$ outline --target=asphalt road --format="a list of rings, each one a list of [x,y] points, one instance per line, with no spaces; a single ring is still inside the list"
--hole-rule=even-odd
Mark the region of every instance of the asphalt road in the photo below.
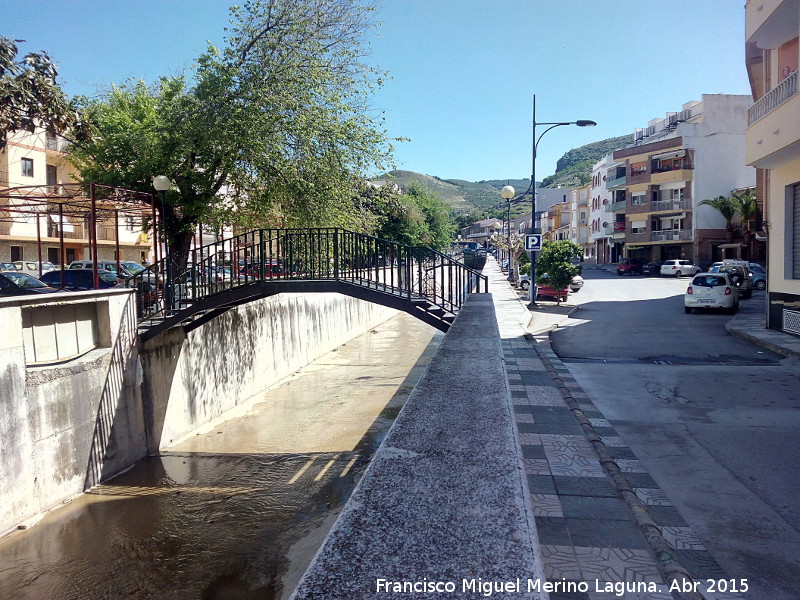
[[[730,316],[721,314],[684,314],[681,300],[689,279],[632,278],[586,269],[584,289],[572,298],[580,306],[568,324],[551,335],[552,347],[588,395],[610,421],[731,578],[746,578],[751,586],[746,599],[800,599],[800,503],[800,478],[800,361],[784,358],[728,335],[723,328]],[[742,300],[742,311],[763,311],[764,292],[755,292],[751,300]]]

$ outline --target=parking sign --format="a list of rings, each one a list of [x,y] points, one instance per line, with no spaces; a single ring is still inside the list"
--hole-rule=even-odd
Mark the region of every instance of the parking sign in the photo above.
[[[525,251],[528,252],[541,251],[542,247],[542,234],[527,234],[525,237]]]

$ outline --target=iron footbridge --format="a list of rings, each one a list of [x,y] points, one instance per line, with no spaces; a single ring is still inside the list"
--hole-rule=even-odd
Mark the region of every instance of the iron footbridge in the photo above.
[[[127,280],[127,285],[136,289],[139,334],[143,341],[173,327],[182,327],[188,332],[238,305],[281,293],[334,292],[402,310],[443,331],[447,330],[469,294],[475,292],[488,292],[488,278],[454,258],[426,247],[413,247],[338,228],[316,228],[312,229],[259,229],[191,249],[186,267],[179,267],[172,257],[164,258]]]

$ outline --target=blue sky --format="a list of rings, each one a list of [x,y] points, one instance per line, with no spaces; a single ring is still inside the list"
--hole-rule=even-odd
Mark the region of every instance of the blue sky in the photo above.
[[[376,15],[380,25],[371,39],[373,63],[389,72],[391,77],[374,98],[374,108],[385,111],[388,134],[412,139],[397,146],[397,167],[446,178],[474,180],[530,177],[532,152],[532,97],[536,95],[537,122],[591,119],[598,122],[597,128],[559,127],[543,136],[537,156],[537,180],[554,172],[557,159],[571,148],[609,137],[626,135],[705,93],[750,94],[744,63],[744,0],[673,0],[664,3],[640,0],[382,0]],[[0,0],[3,15],[0,35],[28,40],[22,51],[46,49],[58,63],[67,94],[87,94],[132,76],[151,81],[160,75],[180,73],[205,49],[206,40],[222,45],[230,1],[201,0],[40,0],[32,5],[21,0]]]

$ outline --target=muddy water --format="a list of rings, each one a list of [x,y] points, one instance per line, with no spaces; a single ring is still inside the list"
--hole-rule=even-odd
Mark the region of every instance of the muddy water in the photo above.
[[[234,417],[206,428],[47,516],[35,526],[0,539],[0,600],[120,599],[125,598],[226,600],[287,598],[315,552],[440,341],[442,336],[412,317],[401,315],[337,349],[267,392]]]

